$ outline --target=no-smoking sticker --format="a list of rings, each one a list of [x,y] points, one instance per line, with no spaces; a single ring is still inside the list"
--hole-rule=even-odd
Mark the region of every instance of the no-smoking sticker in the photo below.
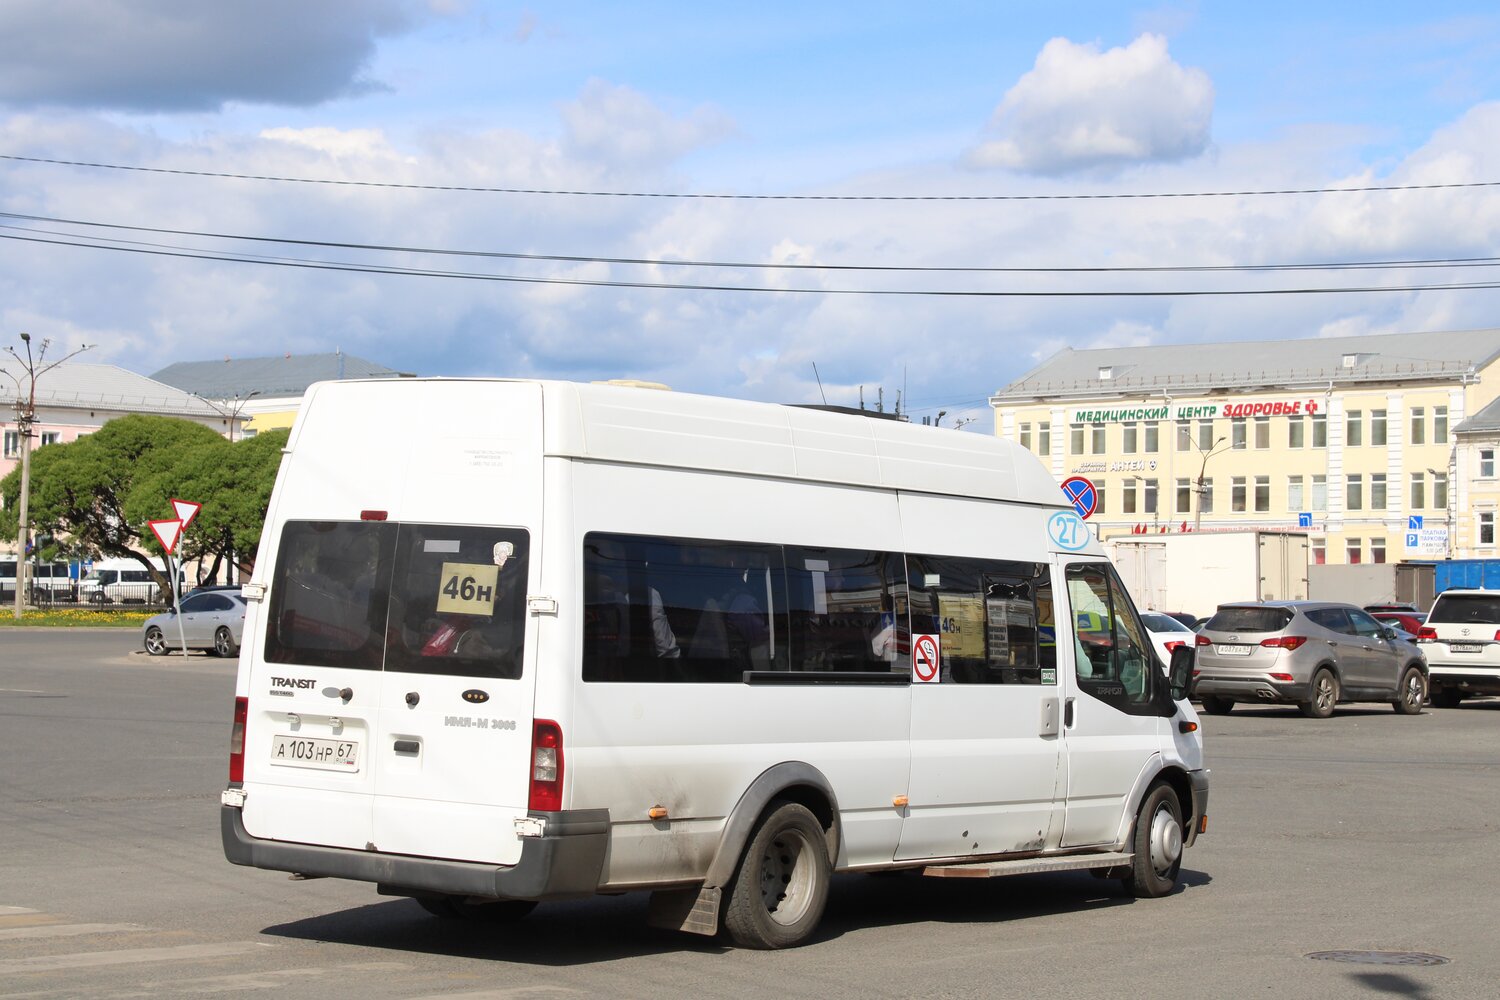
[[[913,637],[911,658],[912,668],[912,679],[914,683],[937,683],[940,677],[940,643],[938,635],[922,634]]]

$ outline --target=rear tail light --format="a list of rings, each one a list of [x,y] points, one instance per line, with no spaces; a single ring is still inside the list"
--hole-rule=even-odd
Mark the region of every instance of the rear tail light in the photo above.
[[[242,783],[244,778],[244,751],[246,727],[248,712],[248,697],[236,697],[235,701],[230,743],[229,772],[229,781],[233,783]]]
[[[1417,636],[1417,641],[1421,642],[1436,641],[1438,637],[1434,628],[1425,625],[1420,627]],[[1497,638],[1500,638],[1500,633],[1497,633]]]
[[[1211,640],[1206,635],[1198,634],[1195,639],[1195,645],[1199,647],[1208,646],[1212,644]]]
[[[1263,647],[1295,650],[1301,646],[1307,641],[1307,637],[1297,636],[1281,636],[1264,640],[1259,644]]]
[[[1164,648],[1169,655],[1177,648],[1185,645],[1184,641],[1171,640],[1164,643]]]
[[[531,776],[528,807],[530,811],[558,811],[562,809],[562,794],[565,769],[563,739],[560,727],[555,721],[536,719],[533,728]]]
[[[1271,673],[1267,675],[1273,680],[1281,682],[1290,682],[1293,680],[1293,676],[1288,673]]]

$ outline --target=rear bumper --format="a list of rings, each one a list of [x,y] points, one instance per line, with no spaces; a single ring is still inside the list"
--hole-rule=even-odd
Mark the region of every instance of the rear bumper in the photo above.
[[[1205,676],[1198,679],[1193,685],[1191,697],[1195,699],[1205,695],[1227,698],[1235,701],[1273,703],[1296,703],[1308,699],[1307,682],[1273,682],[1263,677],[1230,678]]]
[[[1446,687],[1468,692],[1487,694],[1500,694],[1500,667],[1489,665],[1484,666],[1472,665],[1474,661],[1434,662],[1429,658],[1428,665],[1429,683],[1434,686]]]
[[[543,836],[523,838],[521,860],[512,866],[441,860],[284,842],[252,837],[245,829],[239,806],[221,806],[221,834],[226,858],[234,864],[321,877],[332,877],[377,883],[392,895],[434,893],[479,897],[536,900],[594,895],[600,883],[607,847],[609,816],[607,809],[530,813],[545,823]]]
[[[1203,820],[1207,816],[1208,788],[1208,769],[1187,772],[1191,785],[1192,808],[1192,816],[1189,821],[1183,845],[1189,847],[1194,844],[1203,825]]]

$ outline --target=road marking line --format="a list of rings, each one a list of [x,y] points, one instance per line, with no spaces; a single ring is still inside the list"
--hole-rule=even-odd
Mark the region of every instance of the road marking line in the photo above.
[[[133,924],[82,923],[78,924],[59,924],[0,928],[0,940],[48,938],[53,937],[67,937],[101,933],[114,933],[147,930],[144,926]]]
[[[248,954],[274,945],[258,942],[233,942],[224,944],[132,949],[111,951],[65,954],[23,959],[0,960],[0,974],[66,970],[120,965],[178,961],[192,961]]]
[[[24,689],[18,689],[0,688],[0,693],[17,693],[40,694],[46,694],[50,692],[42,690]]]
[[[0,905],[0,916],[24,914],[34,914],[40,912],[33,909],[16,906],[8,906]]]

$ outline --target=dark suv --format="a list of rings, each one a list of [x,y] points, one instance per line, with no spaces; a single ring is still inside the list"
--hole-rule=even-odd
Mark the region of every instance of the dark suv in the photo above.
[[[1342,603],[1297,601],[1223,604],[1203,627],[1196,640],[1197,656],[1193,693],[1208,714],[1227,714],[1236,702],[1293,703],[1308,717],[1328,718],[1338,702],[1385,701],[1402,714],[1419,714],[1427,692],[1427,666],[1421,649],[1359,608]]]

